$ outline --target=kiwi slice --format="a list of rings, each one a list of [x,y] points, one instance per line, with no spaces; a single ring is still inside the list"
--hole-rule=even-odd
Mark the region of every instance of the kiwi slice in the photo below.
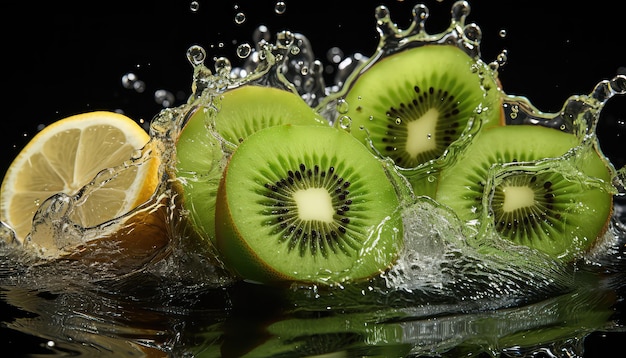
[[[260,129],[274,125],[290,123],[297,124],[328,125],[328,122],[319,115],[299,96],[291,92],[271,87],[246,85],[225,92],[216,103],[219,109],[214,118],[210,117],[205,107],[199,106],[190,111],[189,119],[185,124],[177,140],[176,149],[177,156],[176,165],[176,173],[179,191],[182,195],[183,206],[189,213],[189,217],[194,229],[202,238],[214,240],[215,234],[214,216],[217,188],[224,166],[223,142],[216,138],[220,137],[235,147],[249,135]],[[214,123],[214,130],[209,129],[209,123]]]
[[[348,91],[345,99],[349,105],[347,114],[351,119],[352,134],[363,141],[369,138],[376,151],[382,155],[391,158],[399,168],[413,168],[441,156],[449,146],[461,136],[472,118],[482,121],[482,127],[498,125],[502,122],[501,94],[492,71],[483,63],[469,56],[458,47],[451,45],[424,45],[399,52],[376,62],[359,75]]]
[[[220,143],[216,136],[212,135],[206,126],[207,116],[205,108],[200,106],[193,109],[189,114],[189,118],[177,140],[176,149],[176,168],[174,185],[177,191],[182,197],[182,206],[188,213],[188,221],[191,225],[187,229],[186,234],[197,234],[201,239],[214,240],[215,234],[214,217],[217,189],[224,167],[223,154]]]
[[[294,93],[277,88],[253,85],[247,85],[225,92],[218,103],[219,111],[215,119],[215,128],[221,137],[230,143],[237,144],[241,143],[246,137],[260,129],[281,124],[289,124],[310,125],[314,124],[329,125],[327,121],[316,112],[300,97]]]
[[[384,164],[353,137],[343,130],[331,127],[283,125],[265,128],[249,136],[235,151],[230,158],[219,186],[216,207],[216,227],[217,247],[226,266],[245,279],[265,283],[295,281],[331,284],[370,277],[390,266],[396,258],[402,245],[402,224],[400,215],[393,215],[400,203],[395,188],[388,178]]]
[[[588,185],[591,177],[610,182],[610,173],[603,159],[595,150],[590,150],[577,160],[579,175],[565,175],[566,170],[555,165],[542,170],[529,170],[509,168],[491,190],[488,208],[491,212],[490,219],[500,236],[520,245],[525,245],[544,252],[553,257],[568,261],[590,248],[596,239],[605,232],[612,208],[612,194],[597,186]],[[443,169],[440,175],[436,196],[436,200],[452,208],[463,221],[475,222],[483,217],[483,196],[490,173],[489,169],[495,164],[536,161],[548,158],[558,158],[579,144],[579,140],[575,135],[539,125],[517,125],[493,128],[480,132],[449,166]]]

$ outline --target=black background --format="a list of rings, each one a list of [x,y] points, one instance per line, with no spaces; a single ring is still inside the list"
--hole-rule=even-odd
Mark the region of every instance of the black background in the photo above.
[[[191,11],[191,0],[150,1],[144,0],[127,1],[110,0],[81,2],[2,2],[0,9],[2,33],[2,132],[0,173],[4,173],[13,158],[41,126],[70,115],[93,110],[120,110],[135,120],[149,121],[163,107],[154,100],[154,92],[162,88],[178,96],[175,105],[181,105],[190,93],[192,68],[186,58],[186,50],[193,44],[203,45],[210,57],[227,56],[236,65],[235,47],[240,43],[252,41],[253,29],[264,23],[273,33],[285,29],[305,34],[311,41],[316,57],[325,62],[327,49],[337,46],[347,54],[358,52],[368,55],[372,54],[378,42],[374,14],[375,6],[383,3],[390,8],[392,19],[403,29],[412,19],[411,10],[418,1],[306,1],[286,0],[287,9],[281,16],[273,11],[276,1],[258,0],[223,1],[198,0],[198,12]],[[588,94],[599,81],[626,72],[626,28],[626,3],[617,1],[598,1],[580,4],[572,1],[470,1],[471,11],[467,22],[477,22],[483,31],[482,56],[489,63],[503,49],[508,50],[509,60],[499,73],[506,93],[527,96],[541,111],[559,111],[566,98],[574,94]],[[609,101],[598,129],[602,148],[618,167],[625,165],[626,95]],[[430,17],[426,24],[428,32],[440,32],[448,26],[452,1],[423,1],[430,8]],[[147,86],[142,94],[122,86],[122,75],[134,72]],[[589,355],[618,341],[619,337],[595,335]],[[246,14],[246,21],[239,26],[233,19],[238,11]],[[503,38],[498,34],[503,28],[508,34]]]

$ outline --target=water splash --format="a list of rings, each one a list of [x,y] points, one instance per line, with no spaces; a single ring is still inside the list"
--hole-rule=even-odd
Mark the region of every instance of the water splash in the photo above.
[[[0,253],[12,267],[2,267],[3,284],[23,284],[29,291],[12,290],[10,299],[18,308],[30,301],[43,306],[25,309],[55,320],[64,319],[62,335],[78,342],[91,342],[86,326],[114,337],[126,328],[126,322],[110,321],[109,313],[125,302],[118,302],[120,292],[135,298],[141,293],[132,290],[133,285],[142,289],[153,283],[156,291],[150,300],[154,309],[131,305],[127,313],[139,308],[151,324],[172,318],[164,310],[174,310],[180,316],[197,308],[208,318],[206,324],[178,322],[143,333],[159,351],[169,351],[188,340],[196,344],[200,335],[206,346],[229,337],[223,324],[235,303],[226,289],[235,282],[205,247],[190,248],[178,219],[177,197],[169,185],[175,140],[193,112],[201,106],[212,118],[219,110],[219,96],[226,91],[251,83],[272,86],[297,93],[331,122],[339,119],[342,128],[350,129],[350,118],[341,117],[350,105],[340,99],[355,77],[381,58],[412,47],[428,44],[453,44],[480,60],[481,29],[475,24],[465,24],[470,8],[464,0],[452,5],[450,26],[442,33],[428,34],[424,28],[430,12],[424,4],[414,6],[412,24],[406,29],[397,28],[386,6],[375,8],[376,27],[380,36],[378,50],[371,56],[346,56],[334,50],[330,61],[341,66],[334,83],[327,85],[322,77],[324,66],[315,56],[305,35],[284,31],[276,33],[272,44],[270,30],[260,26],[253,35],[255,46],[241,47],[236,56],[247,61],[240,67],[233,67],[227,58],[216,58],[213,68],[208,68],[206,52],[201,46],[191,46],[186,55],[193,68],[192,93],[185,105],[165,109],[150,122],[151,143],[162,157],[163,182],[150,201],[113,221],[90,227],[81,222],[74,208],[96,191],[100,185],[126,169],[109,167],[75,197],[58,195],[47,200],[38,214],[26,247],[17,247],[11,228],[0,224]],[[400,344],[408,344],[412,354],[470,350],[479,345],[494,357],[504,349],[513,354],[522,332],[543,327],[568,328],[567,337],[581,337],[586,328],[566,326],[591,311],[598,320],[588,320],[588,329],[600,328],[607,320],[608,294],[580,278],[586,268],[567,266],[527,249],[509,246],[484,227],[474,233],[497,246],[484,247],[473,240],[457,217],[438,204],[426,198],[415,199],[407,189],[402,213],[406,228],[406,248],[394,268],[364,284],[327,290],[317,287],[291,286],[287,312],[280,309],[281,320],[274,324],[258,323],[259,328],[271,332],[270,343],[284,327],[312,325],[324,331],[314,320],[302,320],[302,312],[314,315],[337,315],[341,321],[365,325],[373,320],[388,328],[356,331],[371,344],[383,344],[383,337]],[[502,106],[508,125],[528,124],[549,126],[578,135],[588,148],[595,148],[595,133],[603,106],[614,96],[626,94],[626,76],[622,75],[598,83],[588,95],[570,96],[559,113],[541,113],[529,99],[504,93]],[[125,227],[129,233],[137,228],[123,225],[135,215],[162,209],[166,243],[122,271],[118,270],[129,263],[122,259],[106,262],[112,252],[119,253],[120,245],[91,245],[114,225]],[[606,241],[587,257],[587,264],[618,272],[623,269],[621,245],[626,238],[625,206],[617,201]],[[415,171],[392,171],[390,175],[432,178],[447,163],[445,159]],[[32,298],[34,288],[62,296],[66,309],[55,313],[60,304]],[[60,335],[52,326],[23,319],[26,332]],[[611,189],[621,196],[625,193],[626,168],[616,169]],[[444,157],[453,158],[480,128],[476,125]],[[82,253],[58,262],[39,259],[71,252],[79,245]],[[508,58],[505,50],[489,66],[495,77]],[[353,316],[354,310],[391,308],[375,312],[376,317]],[[576,160],[576,150],[553,164],[567,166]],[[144,153],[126,166],[141,165],[153,155]],[[101,348],[109,349],[119,343],[113,338]],[[282,14],[286,8],[279,1],[275,12]],[[82,261],[84,257],[101,258],[97,263]],[[130,85],[136,83],[131,74],[123,80]],[[217,303],[208,309],[197,302]],[[111,299],[98,305],[103,296]],[[497,313],[488,310],[508,308]],[[90,289],[85,297],[84,284]],[[82,327],[79,334],[71,330]]]

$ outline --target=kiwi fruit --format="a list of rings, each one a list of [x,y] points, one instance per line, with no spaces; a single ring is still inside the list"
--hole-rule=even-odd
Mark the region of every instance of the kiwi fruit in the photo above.
[[[502,123],[501,95],[491,70],[454,45],[425,45],[395,53],[376,62],[359,75],[349,89],[345,98],[348,104],[348,115],[351,119],[352,133],[361,140],[369,139],[380,154],[392,158],[398,167],[411,168],[441,156],[449,145],[461,136],[471,118],[477,118],[477,111],[481,112],[482,126],[490,126]]]
[[[214,217],[217,188],[224,168],[223,154],[220,142],[216,136],[212,135],[206,125],[207,115],[204,107],[198,106],[188,113],[189,118],[179,136],[176,145],[176,168],[174,185],[177,193],[182,196],[182,206],[188,213],[186,217],[191,225],[185,228],[187,234],[197,234],[201,239],[214,240],[215,234]]]
[[[569,261],[589,249],[597,238],[605,232],[612,210],[612,194],[600,186],[589,185],[591,180],[601,180],[610,184],[611,176],[609,169],[599,153],[595,150],[581,151],[583,158],[575,158],[578,172],[566,174],[568,170],[551,162],[540,170],[531,170],[542,159],[560,157],[581,143],[575,135],[544,126],[527,124],[497,127],[479,132],[451,163],[441,171],[435,199],[451,208],[466,223],[481,221],[486,207],[490,212],[489,219],[500,236],[519,245],[525,245],[547,254],[554,258]],[[488,196],[484,195],[490,175],[490,169],[493,165],[526,162],[529,168],[509,166],[491,188]],[[488,205],[483,205],[484,200],[488,200]]]
[[[366,279],[390,267],[396,259],[403,242],[401,216],[394,213],[399,206],[399,198],[395,187],[387,176],[385,162],[376,157],[362,144],[344,130],[327,126],[280,125],[262,129],[247,137],[237,148],[230,158],[218,188],[215,217],[217,248],[225,264],[238,276],[248,280],[262,283],[297,282],[328,284]]]
[[[226,142],[235,147],[249,135],[260,129],[275,125],[288,123],[327,126],[328,122],[319,115],[300,97],[293,92],[272,87],[245,85],[225,92],[214,104],[219,108],[213,118],[205,107],[197,106],[188,113],[188,117],[177,139],[175,173],[184,208],[189,212],[189,217],[195,232],[205,239],[215,240],[214,214],[217,189],[224,167]]]
[[[273,87],[253,85],[247,85],[225,92],[217,104],[219,110],[214,123],[216,131],[222,138],[230,143],[237,144],[241,143],[246,137],[260,129],[281,124],[291,124],[308,125],[312,124],[329,125],[327,120],[322,117],[316,112],[299,96],[291,92]]]

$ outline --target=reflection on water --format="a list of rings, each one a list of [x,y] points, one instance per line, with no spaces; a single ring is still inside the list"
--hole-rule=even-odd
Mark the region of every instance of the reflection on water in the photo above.
[[[616,293],[624,281],[621,272],[612,275],[580,269],[572,277],[575,286],[556,295],[477,300],[447,298],[442,300],[434,295],[388,290],[381,281],[341,289],[327,290],[302,287],[279,289],[241,282],[223,287],[183,282],[148,272],[139,272],[120,279],[92,282],[70,278],[59,278],[58,272],[36,272],[37,283],[26,268],[3,267],[1,291],[5,324],[8,329],[32,335],[23,352],[115,356],[159,355],[164,352],[176,356],[271,356],[310,355],[342,351],[346,356],[369,355],[394,356],[439,354],[454,357],[470,353],[486,352],[495,356],[501,352],[517,356],[548,349],[580,355],[583,337],[593,331],[617,328],[612,321],[613,307],[620,298]],[[624,267],[623,262],[614,262],[616,269]]]
[[[196,246],[176,220],[176,200],[165,180],[154,202],[165,196],[164,215],[167,242],[159,246],[159,255],[144,257],[121,270],[100,245],[91,252],[98,260],[84,260],[79,257],[45,262],[7,240],[0,241],[0,290],[3,334],[11,341],[26,343],[18,348],[25,354],[108,356],[138,356],[263,357],[308,356],[332,353],[336,356],[534,356],[539,355],[582,356],[584,338],[591,332],[624,330],[623,323],[618,320],[626,286],[626,202],[617,195],[611,224],[600,245],[576,264],[566,265],[526,248],[515,247],[498,239],[493,231],[481,232],[481,238],[494,245],[482,245],[469,239],[463,223],[431,200],[416,199],[407,194],[401,211],[405,229],[405,249],[391,270],[364,283],[327,287],[293,285],[277,288],[236,281],[223,269],[210,248]],[[164,110],[152,123],[153,143],[164,145],[167,153],[168,139],[196,102],[206,100],[206,92],[217,93],[243,81],[293,88],[330,120],[335,120],[341,103],[340,85],[353,79],[350,74],[370,59],[357,57],[335,84],[326,87],[321,77],[321,65],[314,57],[307,39],[303,35],[281,32],[274,46],[264,40],[254,50],[246,49],[247,64],[234,70],[227,59],[217,59],[215,73],[204,66],[205,52],[198,46],[191,47],[187,55],[194,66],[194,93],[188,106]],[[538,113],[526,99],[509,96],[503,105],[508,122],[540,122],[592,137],[603,105],[613,94],[626,92],[626,79],[618,76],[610,82],[601,82],[590,96],[576,96],[567,101],[563,113],[555,115]],[[376,11],[381,42],[378,53],[371,59],[398,51],[411,41],[456,43],[477,56],[480,30],[475,24],[464,25],[469,8],[460,2],[453,7],[451,27],[444,33],[426,36],[424,25],[428,9],[416,5],[415,21],[407,32],[396,29],[384,7]],[[624,170],[615,172],[616,191],[623,191]],[[287,59],[284,72],[277,71],[283,57]],[[2,227],[1,238],[10,238],[9,229]],[[490,64],[495,72],[505,59]],[[266,38],[270,34],[258,33],[257,37]]]
[[[4,246],[1,251],[0,284],[4,333],[18,340],[17,332],[29,335],[22,352],[64,355],[135,356],[250,356],[296,356],[338,352],[338,356],[433,356],[455,357],[483,352],[491,356],[530,356],[541,351],[570,352],[572,356],[582,356],[583,340],[590,332],[623,330],[617,319],[624,290],[626,208],[618,203],[611,231],[620,237],[594,257],[591,263],[552,271],[507,269],[498,257],[482,260],[450,250],[421,250],[423,266],[410,265],[417,253],[406,253],[398,267],[386,275],[360,284],[328,288],[311,286],[271,287],[243,282],[230,282],[195,255],[181,251],[160,262],[122,276],[97,275],[78,262],[30,265],[17,257],[18,251]],[[436,239],[443,232],[454,229],[447,224],[434,227],[430,239]],[[438,255],[445,251],[454,256],[436,263]]]

